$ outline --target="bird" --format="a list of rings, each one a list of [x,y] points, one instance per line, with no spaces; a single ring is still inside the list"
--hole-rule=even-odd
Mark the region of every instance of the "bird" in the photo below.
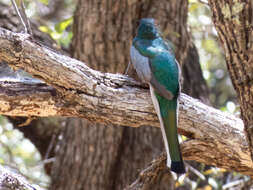
[[[137,74],[141,81],[149,85],[152,101],[160,122],[160,126],[167,156],[167,165],[174,173],[181,174],[185,173],[185,166],[181,154],[177,131],[179,106],[178,101],[180,94],[180,77],[181,73],[179,65],[175,58],[172,48],[169,42],[163,39],[159,27],[155,24],[155,20],[152,18],[142,18],[138,27],[136,36],[133,40],[130,50],[130,60]]]

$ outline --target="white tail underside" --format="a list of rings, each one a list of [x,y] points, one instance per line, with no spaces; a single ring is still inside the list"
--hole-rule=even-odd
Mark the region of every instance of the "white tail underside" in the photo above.
[[[159,119],[161,127],[159,128],[161,128],[163,140],[164,142],[167,155],[167,166],[170,167],[171,165],[171,160],[169,150],[167,138],[166,136],[164,124],[162,119],[160,111],[160,107],[157,99],[155,95],[154,89],[151,84],[149,84],[150,88],[150,91],[152,100],[154,107]]]

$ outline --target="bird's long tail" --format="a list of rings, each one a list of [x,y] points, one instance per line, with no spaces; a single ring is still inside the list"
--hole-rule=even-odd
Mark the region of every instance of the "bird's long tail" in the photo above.
[[[177,110],[178,106],[177,99],[169,100],[166,99],[160,96],[156,93],[155,93],[153,88],[151,87],[150,89],[153,103],[154,105],[160,121],[161,125],[162,134],[167,154],[167,166],[171,168],[171,170],[178,174],[185,173],[185,167],[182,158],[180,150],[180,146],[178,141],[177,126]]]

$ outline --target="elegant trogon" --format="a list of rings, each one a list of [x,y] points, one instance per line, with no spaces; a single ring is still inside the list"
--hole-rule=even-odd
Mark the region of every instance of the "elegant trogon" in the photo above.
[[[163,39],[158,28],[155,24],[154,19],[146,18],[141,20],[137,32],[137,34],[133,41],[130,51],[131,61],[140,79],[144,82],[149,84],[152,100],[160,122],[160,125],[167,155],[167,166],[171,168],[171,170],[179,174],[181,173],[185,173],[185,167],[181,155],[177,132],[178,116],[178,98],[180,94],[180,68],[175,58],[174,54],[170,45],[167,41]]]

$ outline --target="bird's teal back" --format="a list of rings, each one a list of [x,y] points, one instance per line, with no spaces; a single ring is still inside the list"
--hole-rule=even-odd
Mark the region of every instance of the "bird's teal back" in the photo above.
[[[174,56],[173,56],[167,52],[160,52],[162,53],[158,53],[157,56],[154,57],[150,59],[151,69],[155,77],[159,82],[161,84],[166,87],[166,89],[170,91],[173,95],[177,97],[178,96],[179,88],[179,72],[177,64],[175,61],[175,60]]]
[[[171,51],[171,49],[168,45],[161,37],[157,38],[154,40],[150,40],[140,39],[136,37],[133,42],[134,45],[139,51],[143,56],[149,57],[151,70],[155,77],[158,82],[166,87],[166,89],[172,92],[174,96],[178,96],[179,86],[179,73],[178,66],[175,60],[175,58]]]

